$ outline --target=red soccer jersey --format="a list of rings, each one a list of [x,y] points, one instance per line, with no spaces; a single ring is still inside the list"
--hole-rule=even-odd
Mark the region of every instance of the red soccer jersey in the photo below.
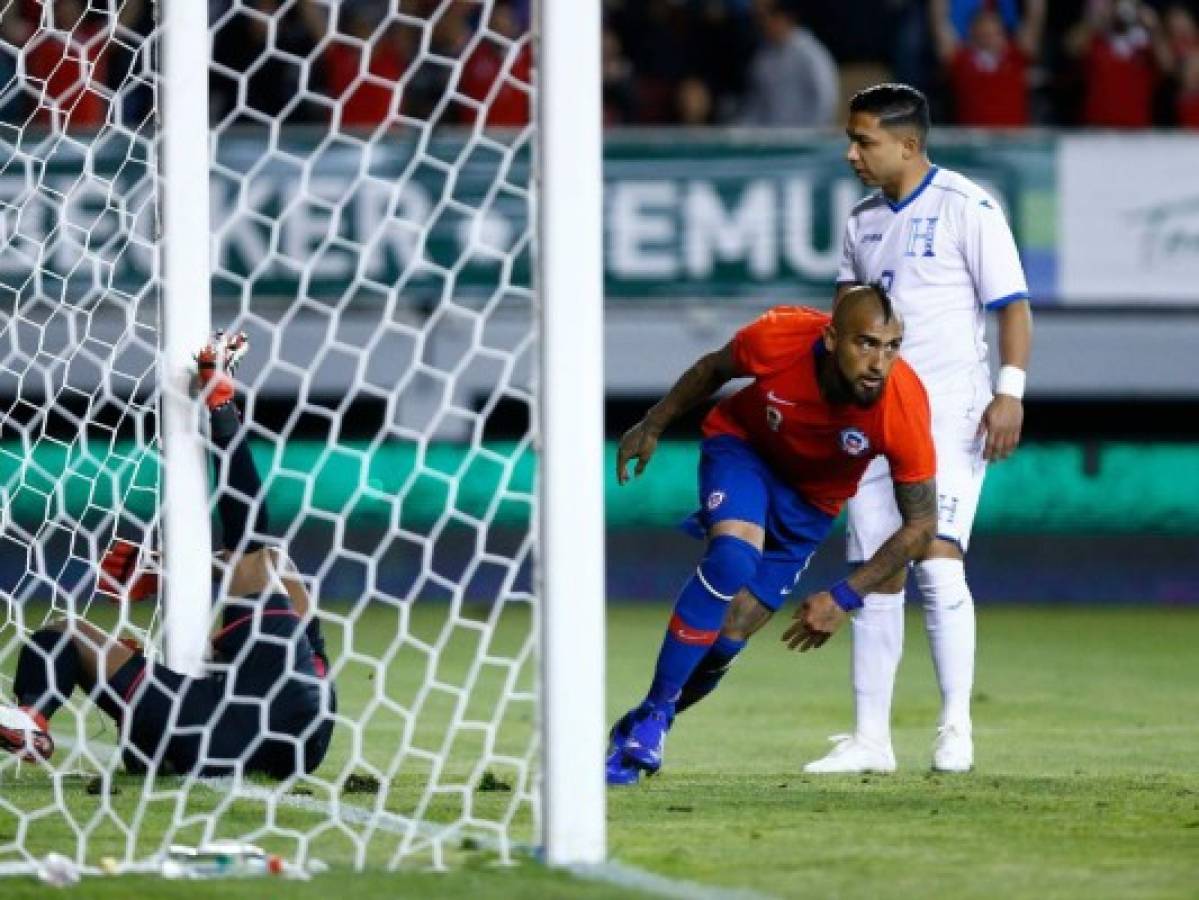
[[[1086,79],[1087,91],[1084,103],[1084,124],[1091,126],[1141,128],[1152,126],[1152,110],[1153,96],[1157,83],[1157,71],[1148,42],[1139,47],[1125,47],[1100,35],[1093,39],[1086,60]]]
[[[831,317],[811,308],[780,306],[772,309],[733,336],[733,350],[739,373],[753,377],[755,381],[719,403],[703,421],[703,436],[732,435],[747,441],[765,461],[812,505],[834,516],[855,492],[868,462],[879,453],[889,460],[893,480],[906,483],[922,482],[935,476],[935,461],[929,402],[923,386],[913,369],[901,359],[896,361],[878,401],[868,409],[852,404],[829,404],[820,393],[817,376],[818,359],[825,351],[820,336]]]
[[[1016,45],[1009,43],[1001,57],[992,57],[965,46],[960,47],[952,60],[950,73],[955,98],[957,124],[996,127],[1026,126],[1029,122],[1027,72],[1028,64],[1026,57]]]

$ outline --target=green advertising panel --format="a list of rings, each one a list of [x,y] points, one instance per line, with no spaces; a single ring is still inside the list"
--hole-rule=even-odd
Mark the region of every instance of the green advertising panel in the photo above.
[[[844,161],[845,141],[832,134],[825,139],[774,138],[760,133],[741,137],[716,133],[686,138],[609,138],[605,154],[606,208],[606,287],[608,299],[665,299],[755,296],[795,300],[829,296],[837,274],[844,220],[865,191]],[[948,137],[931,149],[935,162],[962,172],[991,190],[1007,209],[1036,295],[1047,296],[1052,290],[1054,235],[1054,143],[1039,137],[985,141]]]
[[[214,294],[254,306],[312,300],[318,303],[418,304],[445,297],[464,303],[527,293],[530,282],[530,154],[527,140],[510,145],[447,134],[425,141],[403,136],[374,145],[324,132],[241,130],[219,139],[213,171]],[[605,146],[605,257],[607,297],[613,302],[786,297],[800,300],[827,296],[836,273],[844,218],[864,192],[843,161],[844,140],[835,135],[802,137],[720,131],[610,133]],[[151,149],[132,135],[110,136],[88,156],[84,145],[40,143],[28,134],[0,170],[0,284],[24,294],[84,296],[114,290],[133,297],[151,287],[158,220]],[[1054,139],[1046,137],[972,138],[947,132],[932,147],[934,159],[983,183],[1007,206],[1038,299],[1055,296]]]
[[[388,522],[416,530],[453,517],[526,527],[534,507],[535,455],[528,445],[500,441],[475,450],[461,444],[328,444],[311,440],[280,444],[255,443],[253,449],[277,521],[290,522],[305,514],[343,517],[359,526]],[[1036,533],[1199,534],[1199,445],[1108,443],[1090,445],[1063,443],[1030,443],[1007,462],[990,467],[977,522],[979,531]],[[155,449],[120,442],[106,447],[42,446],[29,457],[21,445],[0,443],[0,493],[5,519],[29,530],[62,516],[99,529],[115,509],[148,521],[153,515],[160,472]],[[664,441],[645,475],[622,488],[605,468],[606,519],[610,528],[673,527],[696,508],[697,443]],[[611,442],[604,453],[609,465],[616,452]]]

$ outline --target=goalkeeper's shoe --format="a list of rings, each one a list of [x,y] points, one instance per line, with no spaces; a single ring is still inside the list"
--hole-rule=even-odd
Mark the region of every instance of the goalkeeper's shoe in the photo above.
[[[830,739],[836,746],[824,757],[809,763],[803,767],[803,772],[811,774],[847,774],[870,773],[888,774],[896,771],[896,761],[891,745],[872,741],[858,735],[834,735]]]
[[[34,710],[23,707],[0,705],[0,750],[6,751],[25,761],[35,762],[49,760],[54,751],[54,743],[49,733],[48,725],[44,716]]]
[[[214,410],[232,401],[235,394],[234,372],[249,349],[249,340],[243,331],[231,335],[219,330],[210,342],[196,354],[197,374],[200,390],[209,409]]]
[[[622,743],[623,752],[625,760],[650,775],[657,773],[662,766],[665,738],[674,720],[673,705],[666,707],[644,704],[634,712],[628,732]]]
[[[934,746],[932,769],[937,772],[954,773],[967,773],[973,768],[973,742],[970,728],[952,724],[940,726]]]
[[[156,597],[159,590],[159,576],[155,553],[144,553],[140,545],[120,538],[114,538],[101,560],[97,588],[100,593],[115,601],[137,602]]]

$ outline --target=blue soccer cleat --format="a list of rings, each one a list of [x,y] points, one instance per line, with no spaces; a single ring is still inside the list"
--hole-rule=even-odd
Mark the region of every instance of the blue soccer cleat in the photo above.
[[[613,725],[609,735],[609,746],[613,749],[622,747],[637,720],[647,715],[653,709],[648,702],[644,702],[637,707],[628,711]]]
[[[665,737],[673,722],[673,716],[670,710],[652,706],[647,713],[639,709],[623,742],[622,748],[625,762],[630,763],[650,775],[657,773],[661,767],[663,758]]]
[[[610,786],[624,786],[637,784],[641,773],[641,769],[627,761],[622,748],[613,748],[608,755],[605,769],[606,783]]]
[[[640,707],[628,712],[613,725],[609,737],[609,749],[605,769],[607,785],[620,786],[635,784],[639,781],[641,770],[627,761],[624,755],[624,744],[632,727],[635,716],[640,712]]]

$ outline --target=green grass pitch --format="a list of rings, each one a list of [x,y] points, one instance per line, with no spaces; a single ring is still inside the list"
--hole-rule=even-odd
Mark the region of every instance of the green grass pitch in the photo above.
[[[936,776],[927,771],[937,702],[919,615],[912,614],[896,700],[895,742],[901,772],[894,776],[816,778],[800,774],[801,763],[824,753],[826,736],[849,726],[847,635],[806,656],[790,654],[777,642],[781,619],[760,634],[714,696],[679,720],[669,741],[665,771],[636,788],[609,791],[609,839],[613,858],[651,872],[716,888],[745,889],[773,896],[916,897],[1194,897],[1199,895],[1199,674],[1199,611],[1182,609],[1003,609],[982,609],[976,705],[977,772],[966,776]],[[346,875],[349,848],[332,840],[315,853],[335,865],[334,873],[286,890],[291,897],[325,897],[345,884],[358,896],[629,897],[625,889],[573,880],[530,863],[498,868],[482,854],[464,854],[450,875],[418,871]],[[609,719],[637,700],[645,686],[666,616],[666,607],[614,606],[609,617]],[[191,897],[211,894],[214,885],[125,879],[86,881],[74,895]],[[0,778],[0,797],[20,807],[50,802],[50,784],[27,768],[19,778]],[[366,657],[383,650],[394,633],[395,617],[380,610],[359,627],[355,648]],[[344,707],[360,708],[373,689],[367,665],[349,666],[340,681]],[[46,849],[62,849],[70,834],[54,816],[31,821],[28,843]],[[386,674],[388,689],[410,691],[423,675],[401,655]],[[465,669],[473,641],[455,639],[439,672],[449,680]],[[64,783],[64,801],[79,814],[100,805],[81,780]],[[388,809],[404,810],[420,789],[402,778],[387,798]],[[221,882],[219,892],[228,898],[262,896],[263,882]],[[434,607],[413,614],[413,631],[434,634],[444,614]],[[145,829],[160,834],[173,814],[167,804],[149,804]],[[125,811],[140,793],[140,779],[127,778],[109,804]],[[39,896],[43,890],[30,881],[0,881],[4,897]],[[0,846],[15,839],[17,821],[0,812]],[[322,775],[343,761],[349,745],[340,737]],[[379,722],[369,739],[385,747],[390,726]],[[456,747],[454,765],[468,766],[470,749]],[[521,716],[512,728],[532,728],[531,717]],[[514,639],[526,624],[516,620],[508,624]],[[440,724],[430,720],[421,726],[436,735]]]

